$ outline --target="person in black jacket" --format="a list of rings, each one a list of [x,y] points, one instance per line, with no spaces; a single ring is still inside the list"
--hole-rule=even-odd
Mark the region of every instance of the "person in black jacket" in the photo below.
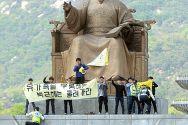
[[[152,84],[152,93],[154,96],[155,98],[155,88],[158,87],[158,84],[154,82],[153,76],[152,78],[151,75],[148,79],[148,80],[152,80],[153,81]],[[154,113],[157,114],[158,114],[157,110],[156,101],[154,101],[151,97],[150,100],[152,102],[154,109]]]
[[[115,114],[119,113],[118,112],[118,108],[119,102],[120,100],[122,108],[122,113],[123,115],[125,111],[124,110],[124,99],[125,98],[126,99],[126,92],[125,87],[126,86],[122,85],[122,80],[119,78],[117,81],[118,85],[114,83],[114,82],[112,79],[112,84],[116,89],[116,95],[115,99],[116,103],[115,108]],[[123,92],[125,96],[125,97],[123,98]],[[113,79],[113,77],[111,78]]]
[[[48,115],[49,113],[49,103],[51,100],[52,114],[55,115],[55,107],[54,102],[55,104],[55,99],[47,99],[46,102],[46,111],[45,115]],[[46,81],[46,79],[48,76],[47,74],[46,76],[43,80],[44,83],[47,84],[53,84],[54,80],[55,79],[51,76],[50,78],[49,76],[49,81]]]

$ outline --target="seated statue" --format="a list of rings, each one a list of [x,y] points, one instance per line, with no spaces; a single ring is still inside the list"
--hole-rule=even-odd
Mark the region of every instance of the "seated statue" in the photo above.
[[[76,62],[76,58],[81,58],[83,63],[87,64],[91,62],[106,48],[108,49],[108,65],[104,67],[98,67],[90,66],[90,68],[87,72],[87,74],[85,77],[86,80],[90,80],[97,77],[104,76],[109,79],[113,76],[119,76],[122,78],[127,79],[132,76],[133,66],[132,66],[136,55],[130,53],[126,45],[126,39],[129,38],[134,29],[132,25],[125,25],[127,26],[120,31],[121,36],[117,35],[110,37],[110,35],[106,35],[110,32],[113,32],[113,29],[122,25],[122,24],[126,24],[133,23],[134,25],[135,20],[132,15],[130,11],[123,3],[118,0],[84,0],[76,7],[72,7],[71,2],[67,3],[64,3],[65,18],[65,22],[68,28],[74,32],[77,33],[83,30],[83,35],[77,36],[73,41],[69,49],[61,53],[65,68],[65,78],[68,78],[74,75],[73,68]]]

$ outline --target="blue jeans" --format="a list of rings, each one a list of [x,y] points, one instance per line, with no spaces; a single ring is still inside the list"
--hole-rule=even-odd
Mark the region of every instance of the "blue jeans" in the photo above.
[[[122,114],[124,114],[124,98],[122,97],[115,97],[116,104],[115,107],[115,114],[117,114],[118,110],[119,101],[120,101],[122,109]]]
[[[130,96],[127,96],[127,112],[128,114],[128,110],[130,101]],[[135,113],[135,102],[134,100],[132,107],[132,112]]]

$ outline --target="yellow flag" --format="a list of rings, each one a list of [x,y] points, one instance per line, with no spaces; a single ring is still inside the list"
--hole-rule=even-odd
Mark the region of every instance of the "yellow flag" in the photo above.
[[[86,65],[93,66],[101,66],[105,67],[103,66],[108,65],[108,51],[106,47],[99,55],[99,56],[90,63]]]
[[[150,87],[151,92],[152,90],[152,80],[148,80],[150,81],[142,82],[138,82],[137,84],[141,86],[142,89],[148,87]]]

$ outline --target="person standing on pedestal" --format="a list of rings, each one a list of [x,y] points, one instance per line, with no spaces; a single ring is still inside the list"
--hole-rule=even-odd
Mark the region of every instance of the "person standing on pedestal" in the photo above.
[[[155,98],[155,88],[158,87],[158,84],[154,82],[153,76],[152,78],[151,75],[148,79],[148,80],[152,80],[153,81],[152,84],[152,93],[154,96]],[[157,110],[156,101],[155,101],[150,98],[151,103],[152,102],[154,109],[154,114],[158,114]]]
[[[74,67],[73,71],[76,72],[76,80],[75,84],[81,84],[79,83],[83,84],[85,80],[85,74],[87,69],[88,71],[89,67],[86,65],[81,63],[81,59],[79,58],[77,58],[76,61],[76,65]]]
[[[67,105],[69,102],[70,112],[71,116],[73,113],[73,111],[72,100],[64,100],[64,113],[66,116],[67,112]],[[72,82],[71,79],[67,79],[67,83],[68,85]],[[62,77],[61,80],[62,78],[62,83],[66,83],[65,82],[63,75]]]
[[[26,101],[25,114],[29,111],[28,110],[29,102],[27,98]],[[29,80],[29,85],[32,85],[33,80],[34,79],[30,78],[29,78],[28,82]],[[36,103],[32,102],[33,108],[35,111],[35,104]]]
[[[47,99],[46,102],[46,111],[45,115],[48,115],[49,113],[49,103],[51,100],[52,114],[55,115],[55,107],[54,102],[55,104],[55,99]],[[46,84],[50,84],[48,83],[53,84],[54,82],[54,78],[52,77],[53,76],[49,77],[49,81],[46,81],[46,79],[48,76],[47,74],[46,76],[43,80],[43,82]]]
[[[129,110],[128,114],[131,114],[132,110],[132,106],[134,101],[136,101],[138,106],[138,114],[142,113],[141,112],[140,103],[138,99],[138,95],[140,92],[141,86],[139,85],[137,85],[137,80],[135,80],[133,81],[133,85],[131,85],[130,89],[131,93],[129,105],[128,111]]]
[[[131,77],[129,78],[128,79],[128,83],[126,84],[127,90],[127,114],[128,112],[128,108],[129,106],[131,93],[130,88],[133,83],[133,79]],[[135,113],[135,101],[134,101],[132,107],[132,111],[134,115]]]
[[[117,81],[118,85],[117,83],[116,85],[112,79],[112,84],[116,89],[116,95],[115,99],[116,103],[115,108],[115,114],[119,113],[118,112],[118,110],[119,100],[121,102],[122,110],[122,114],[124,114],[124,98],[126,99],[126,95],[127,97],[125,87],[126,86],[122,85],[122,79],[119,78]],[[125,95],[125,96],[123,99],[123,92]],[[114,75],[112,78],[113,80]]]
[[[105,111],[107,115],[108,113],[108,101],[107,90],[108,88],[107,83],[104,77],[102,75],[100,78],[100,82],[98,84],[99,100],[98,98],[99,104],[99,113],[97,114],[101,114],[102,110],[102,103],[104,102],[105,107]]]

